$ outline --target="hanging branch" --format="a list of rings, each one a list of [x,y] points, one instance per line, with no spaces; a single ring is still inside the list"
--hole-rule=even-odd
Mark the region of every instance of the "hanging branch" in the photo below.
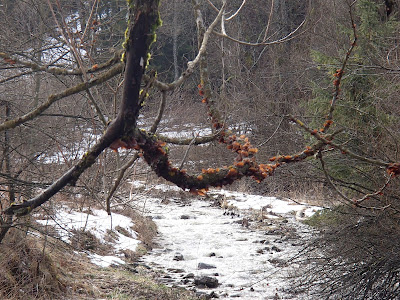
[[[199,52],[195,59],[188,64],[188,70],[198,64],[200,69],[200,76],[199,93],[203,102],[207,107],[213,129],[220,143],[225,144],[227,149],[237,155],[232,165],[205,169],[199,174],[190,175],[184,170],[173,166],[169,160],[166,143],[153,133],[138,129],[136,125],[143,98],[140,94],[143,74],[146,69],[149,49],[155,37],[155,30],[160,23],[158,10],[159,0],[132,0],[128,0],[131,16],[126,42],[126,52],[124,56],[125,68],[122,101],[119,112],[116,118],[110,125],[103,136],[77,164],[36,197],[24,203],[10,206],[5,212],[6,214],[25,215],[35,208],[49,200],[52,196],[68,184],[74,185],[82,173],[94,163],[97,158],[107,147],[117,151],[119,147],[141,151],[146,162],[156,174],[184,189],[203,196],[210,187],[219,187],[224,186],[244,177],[250,177],[259,182],[272,175],[276,169],[284,164],[298,162],[314,155],[328,146],[335,148],[354,158],[385,167],[391,176],[396,176],[400,174],[400,163],[389,163],[360,156],[333,142],[335,133],[329,135],[317,130],[313,130],[292,116],[289,118],[317,139],[313,145],[294,155],[283,155],[271,157],[268,163],[261,164],[256,161],[258,149],[252,145],[249,138],[244,135],[236,136],[228,130],[215,104],[210,83],[206,48],[208,39],[215,25],[224,13],[225,0],[212,25],[206,29],[202,17],[198,0],[192,0],[196,18]],[[157,82],[154,76],[148,76],[146,89],[152,84],[162,91],[174,88],[176,81],[171,85],[167,85]]]
[[[112,197],[118,188],[120,184],[127,169],[129,169],[136,161],[139,157],[139,153],[135,153],[135,155],[121,168],[115,181],[110,191],[107,196],[106,201],[106,211],[110,216],[111,214],[111,203],[110,201]]]
[[[323,134],[322,129],[318,130],[309,128],[308,126],[298,119],[292,116],[289,116],[289,119],[294,122],[300,127],[325,145],[328,145],[336,149],[342,151],[340,152],[358,160],[366,162],[374,165],[381,166],[385,167],[390,174],[399,175],[400,173],[400,164],[396,163],[392,163],[359,155],[347,148],[342,145],[333,142],[333,134]],[[339,130],[335,134],[340,132],[343,130]]]
[[[389,177],[381,188],[374,192],[373,193],[365,194],[362,198],[358,199],[351,199],[348,197],[341,191],[339,189],[332,181],[330,176],[327,170],[326,171],[325,163],[322,156],[322,152],[320,150],[317,155],[321,163],[321,166],[324,173],[326,179],[328,183],[342,199],[344,199],[347,204],[353,205],[360,208],[374,210],[383,210],[388,208],[392,205],[389,204],[381,207],[375,207],[365,206],[361,205],[361,203],[370,198],[376,196],[382,195],[382,194],[384,190],[388,185],[392,177],[392,176]]]
[[[306,21],[307,20],[304,20],[299,24],[300,25],[291,32],[285,36],[279,39],[273,41],[267,42],[266,41],[260,42],[249,42],[240,40],[230,36],[222,32],[218,32],[214,31],[213,33],[219,36],[227,39],[239,44],[249,46],[263,46],[280,44],[291,40],[298,37],[299,36],[305,32],[301,32],[296,35],[295,34],[305,25]]]

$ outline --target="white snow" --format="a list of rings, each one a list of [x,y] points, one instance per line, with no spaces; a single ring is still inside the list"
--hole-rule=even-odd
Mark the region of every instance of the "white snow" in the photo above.
[[[103,256],[96,254],[90,254],[88,255],[91,260],[91,262],[101,267],[108,267],[113,264],[125,264],[125,262],[120,258],[113,256]]]
[[[273,197],[268,197],[221,190],[210,191],[211,200],[179,199],[165,195],[163,201],[146,192],[134,197],[137,206],[147,214],[152,216],[158,227],[159,234],[156,241],[160,248],[154,249],[141,259],[143,263],[165,271],[171,276],[166,283],[181,285],[187,287],[194,286],[189,279],[189,285],[182,283],[183,277],[190,273],[199,276],[205,275],[215,277],[220,285],[213,290],[203,289],[208,293],[214,291],[221,297],[229,298],[236,297],[243,299],[272,299],[277,293],[286,300],[290,296],[283,291],[287,282],[285,278],[292,259],[301,251],[303,244],[300,239],[309,235],[307,226],[296,221],[296,214],[310,215],[321,208],[289,202]],[[91,210],[90,213],[77,212],[65,207],[57,211],[53,219],[39,220],[40,223],[56,226],[58,232],[65,241],[70,241],[69,229],[83,229],[91,232],[101,241],[106,243],[104,238],[108,230],[120,226],[129,232],[130,238],[114,230],[117,237],[114,246],[116,255],[106,256],[94,254],[89,255],[92,262],[104,267],[114,264],[122,264],[123,260],[117,256],[122,249],[135,250],[139,242],[136,234],[132,229],[133,222],[130,218],[113,213],[111,217],[103,210]],[[147,189],[157,189],[163,191],[176,191],[176,187],[163,184],[146,186]],[[241,224],[243,219],[259,214],[265,219],[251,221],[249,229]],[[226,210],[213,206],[213,196],[224,200],[228,206]],[[211,265],[212,269],[199,269],[199,263]],[[132,184],[136,187],[144,184],[135,180]],[[183,256],[183,260],[174,260],[178,254]],[[294,230],[293,235],[288,235],[289,230]],[[236,215],[232,216],[233,211]]]
[[[251,209],[256,210],[265,209],[265,211],[280,214],[286,214],[291,212],[304,211],[306,216],[310,216],[322,208],[319,207],[309,206],[306,204],[298,204],[286,200],[282,200],[275,197],[270,197],[258,195],[254,195],[236,192],[222,190],[216,193],[218,193],[226,196],[228,204],[233,206],[241,210],[245,209],[246,210]]]
[[[113,230],[113,234],[116,238],[112,245],[116,254],[119,254],[122,249],[130,249],[134,251],[140,242],[137,238],[137,234],[132,228],[133,224],[131,219],[122,215],[114,213],[110,216],[103,210],[91,210],[90,213],[73,211],[69,208],[64,207],[58,210],[54,216],[49,219],[41,220],[36,220],[43,225],[55,226],[56,229],[62,240],[66,242],[70,242],[71,232],[72,229],[88,231],[93,234],[103,243],[109,243],[104,239],[109,230]],[[94,263],[103,266],[108,266],[112,263],[124,263],[121,259],[115,256],[102,256],[94,254],[90,257]],[[129,233],[130,237],[127,236],[115,230],[118,225]]]
[[[148,255],[142,258],[144,262],[164,270],[173,269],[184,269],[183,273],[170,272],[173,279],[172,284],[180,284],[184,275],[192,273],[196,276],[211,276],[218,279],[220,286],[213,290],[223,297],[240,297],[240,299],[271,299],[277,293],[282,295],[280,289],[285,288],[287,269],[276,262],[287,262],[298,253],[302,246],[298,245],[296,240],[285,241],[284,233],[280,234],[280,225],[272,220],[285,218],[296,227],[299,235],[308,235],[305,225],[296,222],[295,218],[296,212],[307,210],[311,213],[319,209],[289,202],[272,197],[267,197],[219,190],[211,193],[223,195],[229,205],[235,206],[235,211],[242,215],[243,210],[259,210],[267,208],[264,212],[266,217],[265,223],[272,223],[266,229],[277,230],[277,234],[271,234],[264,230],[251,230],[239,224],[243,217],[224,215],[220,208],[210,206],[211,202],[197,200],[184,202],[171,199],[169,204],[162,205],[160,200],[147,202],[146,208],[157,224],[160,233],[157,241],[162,247],[155,249]],[[216,267],[211,269],[198,269],[198,263],[205,263]],[[184,259],[179,261],[173,259],[177,254],[181,254]],[[165,185],[160,185],[158,189],[165,190]]]

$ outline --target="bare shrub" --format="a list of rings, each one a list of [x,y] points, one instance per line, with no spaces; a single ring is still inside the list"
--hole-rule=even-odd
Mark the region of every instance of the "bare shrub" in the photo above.
[[[134,224],[132,228],[138,234],[138,238],[142,244],[145,249],[150,250],[154,247],[154,243],[153,239],[157,234],[157,227],[153,220],[149,217],[145,216],[139,212],[133,209],[129,208],[127,209],[116,210],[115,212],[123,215],[132,219],[132,221]],[[127,236],[131,234],[124,229],[116,227],[115,229],[122,234]]]
[[[400,219],[387,211],[359,211],[349,207],[341,206],[335,209],[318,214],[308,222],[321,229],[321,235],[314,236],[310,244],[308,254],[301,264],[301,279],[296,279],[296,286],[298,291],[306,292],[324,299],[399,299],[400,295],[400,223]]]
[[[72,229],[71,232],[73,235],[71,239],[71,243],[72,247],[78,250],[96,250],[101,247],[101,242],[98,240],[96,236],[89,231],[87,231],[80,229]]]

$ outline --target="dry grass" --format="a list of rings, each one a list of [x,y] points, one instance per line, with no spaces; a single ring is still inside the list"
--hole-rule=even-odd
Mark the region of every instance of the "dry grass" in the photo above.
[[[33,298],[38,299],[46,298],[56,299],[58,294],[67,292],[67,281],[64,276],[59,262],[49,253],[49,249],[45,248],[43,243],[39,242],[36,238],[32,237],[17,229],[12,229],[3,241],[0,248],[0,298],[5,299],[28,299]]]
[[[198,299],[192,292],[179,288],[171,288],[157,282],[155,278],[158,275],[142,268],[140,268],[139,273],[132,273],[131,271],[119,269],[110,269],[92,272],[92,276],[91,281],[94,286],[99,287],[96,297],[105,297],[108,299],[140,299],[177,300],[183,300]]]
[[[150,217],[147,217],[133,209],[129,209],[125,208],[126,209],[114,211],[132,219],[134,225],[132,229],[138,233],[138,238],[142,243],[145,249],[150,250],[154,247],[153,239],[157,234],[157,227]],[[124,234],[123,231],[119,233]],[[119,229],[115,228],[117,230]]]
[[[198,299],[191,293],[182,289],[170,288],[156,282],[157,275],[150,270],[139,267],[133,270],[118,268],[101,268],[91,264],[85,254],[74,253],[72,248],[57,240],[48,237],[28,235],[17,229],[12,229],[0,246],[0,299],[127,299]]]

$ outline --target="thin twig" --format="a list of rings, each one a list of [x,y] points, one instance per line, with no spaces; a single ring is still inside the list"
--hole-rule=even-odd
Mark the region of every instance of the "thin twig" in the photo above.
[[[182,169],[184,165],[186,159],[190,149],[197,137],[198,137],[199,133],[196,134],[196,135],[189,144],[185,152],[180,165],[179,168],[180,169]]]
[[[213,33],[221,37],[225,38],[242,45],[253,46],[260,46],[273,45],[283,43],[293,39],[304,33],[304,32],[299,33],[298,35],[294,35],[306,22],[306,20],[303,20],[299,26],[287,35],[277,40],[269,42],[265,42],[257,43],[243,41],[232,37],[226,34],[225,34],[219,32],[213,31]]]
[[[269,138],[258,145],[257,147],[260,147],[264,145],[270,141],[276,133],[280,127],[284,119],[285,118],[282,118],[277,126],[275,130]]]

